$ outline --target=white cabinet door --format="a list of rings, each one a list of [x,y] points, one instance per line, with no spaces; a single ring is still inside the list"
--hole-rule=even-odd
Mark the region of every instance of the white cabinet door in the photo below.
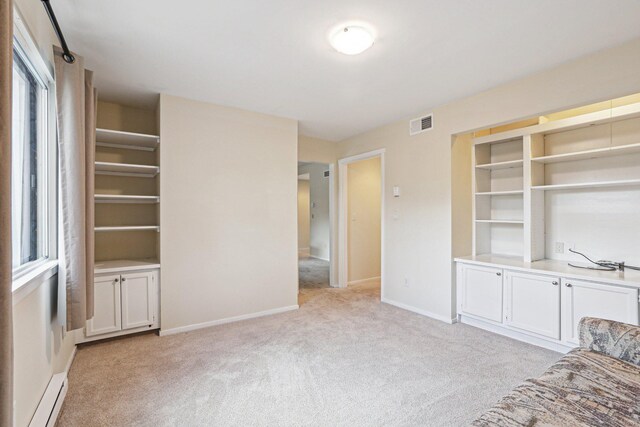
[[[554,339],[560,339],[560,279],[549,276],[505,271],[505,325]]]
[[[151,325],[154,321],[154,296],[155,288],[154,273],[150,272],[135,272],[137,273],[121,274],[122,303],[122,330]]]
[[[89,336],[119,331],[121,330],[121,308],[120,279],[120,275],[110,275],[106,276],[96,276],[94,280],[94,317],[87,321],[86,335]]]
[[[472,265],[470,264],[462,264],[460,269],[461,275],[458,282],[461,287],[460,298],[460,313],[474,315],[489,320],[497,322],[502,322],[502,306],[503,300],[502,277],[502,269]]]
[[[563,323],[562,340],[570,344],[579,345],[578,324],[582,317],[596,317],[633,324],[638,324],[638,289],[634,289],[616,286],[566,279],[562,279],[562,297],[563,301],[562,314]]]

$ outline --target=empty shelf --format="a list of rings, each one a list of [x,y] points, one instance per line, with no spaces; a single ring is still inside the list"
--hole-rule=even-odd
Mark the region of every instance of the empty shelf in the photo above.
[[[97,174],[123,176],[144,177],[153,178],[159,173],[159,166],[154,166],[118,163],[100,162],[95,162],[95,173]]]
[[[640,153],[640,143],[634,144],[608,147],[599,149],[595,149],[563,154],[543,156],[542,157],[532,158],[532,161],[542,163],[555,163],[605,157],[617,156],[627,154]]]
[[[103,129],[96,129],[96,146],[130,149],[149,151],[154,151],[157,147],[159,143],[159,137],[160,136],[128,132]]]
[[[514,190],[512,191],[500,191],[480,192],[475,192],[476,196],[491,196],[510,195],[517,195],[522,194],[525,192],[522,190]]]
[[[640,179],[635,179],[631,180],[603,181],[596,182],[582,183],[561,184],[557,184],[536,186],[530,187],[534,190],[541,190],[545,191],[558,190],[583,189],[594,188],[615,187],[632,186],[640,186]]]
[[[127,259],[123,260],[101,261],[96,261],[94,267],[94,273],[108,273],[130,271],[153,269],[160,268],[160,264],[158,260],[154,259],[136,260],[130,260]]]
[[[95,227],[95,232],[121,231],[146,231],[144,230],[153,231],[159,231],[159,226],[103,226],[99,227]]]
[[[523,167],[523,160],[515,160],[511,161],[499,162],[487,164],[476,165],[476,168],[481,169],[492,170],[496,170],[512,168]]]
[[[151,196],[129,195],[117,195],[99,194],[95,194],[94,198],[96,203],[159,203],[159,196]]]
[[[478,223],[483,223],[502,224],[524,224],[524,220],[504,220],[492,219],[488,220],[476,219],[478,220],[474,220]]]

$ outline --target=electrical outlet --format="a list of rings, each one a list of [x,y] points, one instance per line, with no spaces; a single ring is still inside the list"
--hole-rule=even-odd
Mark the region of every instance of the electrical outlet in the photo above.
[[[563,254],[565,245],[564,242],[556,242],[555,245],[555,253],[558,254]]]

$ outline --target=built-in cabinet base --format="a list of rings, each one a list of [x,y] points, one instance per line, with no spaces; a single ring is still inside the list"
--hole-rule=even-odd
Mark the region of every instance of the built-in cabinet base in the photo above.
[[[83,339],[78,342],[85,342],[151,330],[159,329],[159,269],[139,270],[128,268],[119,273],[110,269],[108,273],[97,273],[94,282],[94,317],[87,321]]]
[[[611,271],[609,281],[604,273],[585,270],[572,272],[559,262],[554,270],[552,261],[519,264],[507,258],[503,264],[496,258],[470,257],[456,259],[458,318],[463,323],[482,328],[505,336],[557,351],[565,352],[579,345],[578,324],[583,317],[598,317],[637,325],[639,321],[639,301],[640,275],[631,271],[627,276]]]

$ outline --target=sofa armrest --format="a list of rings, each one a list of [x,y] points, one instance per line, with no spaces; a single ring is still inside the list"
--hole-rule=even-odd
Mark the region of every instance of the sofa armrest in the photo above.
[[[633,325],[604,319],[586,317],[581,319],[579,326],[579,330],[580,346],[590,350],[599,352],[639,366],[640,366],[640,326]]]

